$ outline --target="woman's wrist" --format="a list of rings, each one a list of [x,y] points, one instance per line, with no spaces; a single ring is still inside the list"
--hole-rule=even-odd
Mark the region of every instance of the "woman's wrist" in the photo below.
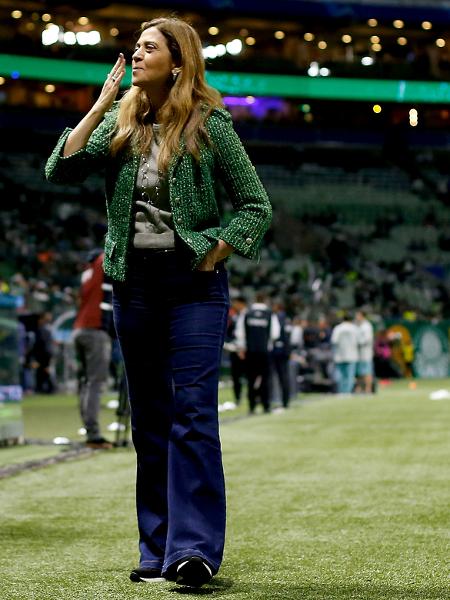
[[[228,257],[234,251],[234,247],[222,240],[219,240],[217,244],[208,252],[200,264],[199,267],[200,270],[213,270],[215,265],[215,264]]]
[[[216,263],[226,258],[234,252],[234,247],[222,240],[218,240],[218,242],[211,252],[212,252]]]

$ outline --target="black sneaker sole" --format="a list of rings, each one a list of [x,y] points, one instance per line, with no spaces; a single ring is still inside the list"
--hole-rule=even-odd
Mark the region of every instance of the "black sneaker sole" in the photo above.
[[[212,573],[210,569],[202,559],[194,556],[181,562],[177,569],[177,573],[176,584],[187,586],[187,587],[198,588],[207,583],[212,579]]]
[[[153,583],[164,582],[167,580],[162,576],[160,571],[151,569],[134,569],[130,574],[130,580],[134,582],[140,582]]]

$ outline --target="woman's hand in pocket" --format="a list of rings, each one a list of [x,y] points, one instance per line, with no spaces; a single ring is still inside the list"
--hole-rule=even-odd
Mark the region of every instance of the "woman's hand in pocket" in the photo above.
[[[230,255],[235,249],[229,244],[222,240],[219,240],[217,244],[208,252],[198,267],[198,271],[213,271],[216,264]]]

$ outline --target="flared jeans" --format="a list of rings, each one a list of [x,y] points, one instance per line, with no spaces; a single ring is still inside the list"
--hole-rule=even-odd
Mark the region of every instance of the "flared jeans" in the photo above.
[[[132,436],[137,455],[136,499],[141,567],[161,568],[164,575],[181,559],[193,555],[202,557],[216,574],[222,559],[225,531],[225,491],[218,423],[218,387],[220,363],[229,306],[227,274],[223,265],[211,272],[191,271],[187,260],[173,251],[135,250],[131,255],[127,282],[114,284],[113,304],[115,325],[124,360],[131,408]]]

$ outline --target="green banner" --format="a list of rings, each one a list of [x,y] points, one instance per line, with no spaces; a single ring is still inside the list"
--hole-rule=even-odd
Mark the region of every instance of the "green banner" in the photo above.
[[[348,100],[374,102],[419,103],[436,103],[445,104],[450,102],[450,82],[438,82],[322,77],[312,77],[289,75],[263,74],[210,71],[206,74],[208,82],[224,94],[241,96],[245,95],[310,99]],[[0,75],[7,78],[39,80],[45,83],[56,83],[61,82],[88,85],[102,85],[111,68],[111,64],[62,59],[45,58],[6,54],[0,54]],[[131,76],[129,71],[122,82],[122,87],[128,87],[131,83]]]

